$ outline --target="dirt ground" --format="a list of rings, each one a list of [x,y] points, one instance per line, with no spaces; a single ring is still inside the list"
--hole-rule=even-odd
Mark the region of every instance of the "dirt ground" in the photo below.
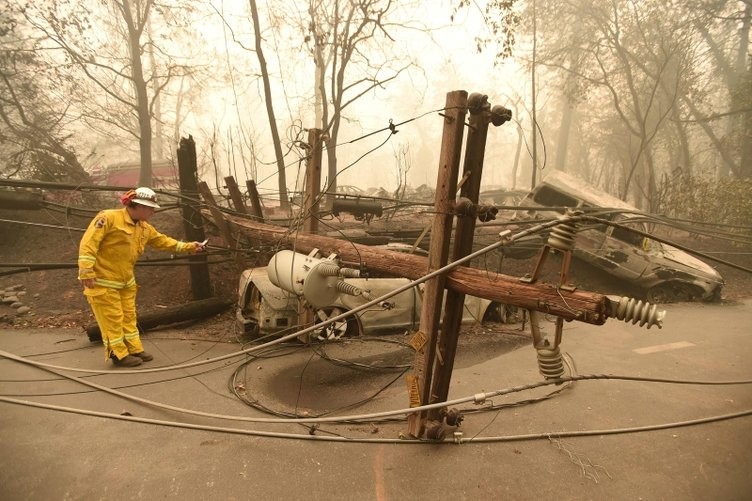
[[[0,291],[17,289],[19,302],[30,309],[26,312],[9,304],[0,304],[0,327],[27,328],[61,327],[77,329],[93,325],[94,321],[77,280],[75,266],[82,229],[86,227],[94,214],[53,210],[31,211],[0,211],[0,264]],[[140,312],[155,311],[191,301],[190,274],[187,266],[141,266],[135,269],[139,286],[137,305]],[[752,249],[736,247],[723,241],[676,235],[682,244],[752,269]],[[630,295],[629,285],[615,282],[597,270],[591,269],[575,260],[570,276],[579,288],[609,294]],[[209,259],[225,261],[210,266],[211,286],[214,296],[235,301],[240,270],[236,262],[217,254]],[[722,265],[716,265],[726,282],[723,292],[723,301],[732,302],[752,295],[752,274]],[[223,335],[233,328],[234,311],[229,311],[191,325],[192,334],[210,336]],[[516,260],[507,258],[501,264],[473,263],[510,276],[521,276],[531,271],[536,259]],[[170,210],[156,214],[152,222],[163,233],[179,238],[184,234],[178,210]],[[9,273],[23,268],[24,264],[38,264],[42,263],[68,265],[68,268],[16,273]],[[208,234],[210,245],[216,250],[225,246],[220,236]],[[148,250],[144,257],[151,258],[169,257],[163,253]],[[546,263],[556,277],[558,261]],[[248,266],[263,264],[248,262]]]

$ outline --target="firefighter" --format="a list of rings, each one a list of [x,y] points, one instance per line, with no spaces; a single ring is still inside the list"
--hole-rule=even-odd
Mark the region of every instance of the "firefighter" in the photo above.
[[[160,233],[148,221],[159,206],[155,192],[149,188],[141,187],[121,195],[122,209],[110,209],[99,212],[89,225],[80,242],[78,262],[79,269],[78,277],[84,288],[83,292],[91,307],[102,335],[106,360],[111,359],[115,366],[129,367],[138,366],[143,362],[152,360],[153,356],[144,351],[137,326],[135,301],[137,288],[134,272],[134,264],[147,245],[163,251],[193,253],[204,251],[205,242],[182,242]]]

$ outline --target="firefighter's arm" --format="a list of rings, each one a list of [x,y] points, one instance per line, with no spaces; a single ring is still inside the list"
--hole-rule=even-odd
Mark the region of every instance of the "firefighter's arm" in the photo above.
[[[182,253],[197,253],[205,250],[206,242],[186,242],[180,241],[160,233],[151,226],[151,234],[148,241],[148,244],[153,247],[164,251]]]

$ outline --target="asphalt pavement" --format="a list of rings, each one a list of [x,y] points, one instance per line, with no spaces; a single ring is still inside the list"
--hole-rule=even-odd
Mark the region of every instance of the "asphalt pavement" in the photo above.
[[[460,428],[448,430],[442,443],[406,439],[404,412],[409,403],[403,375],[412,353],[399,339],[358,341],[315,347],[279,346],[248,355],[235,355],[244,345],[229,337],[224,340],[192,340],[190,329],[158,331],[144,335],[145,347],[156,359],[132,371],[109,368],[100,345],[90,344],[82,332],[66,330],[0,330],[0,498],[5,499],[317,499],[336,500],[471,499],[746,500],[752,498],[752,385],[727,383],[752,379],[752,300],[734,304],[669,304],[663,329],[646,329],[612,319],[601,327],[576,322],[566,323],[561,347],[571,371],[578,375],[615,375],[623,378],[594,378],[557,386],[541,386],[534,351],[521,334],[505,334],[506,339],[460,346],[449,397],[464,416]],[[317,423],[296,423],[285,416],[296,414],[326,418]],[[42,370],[37,363],[92,372]],[[344,415],[360,419],[342,421]]]

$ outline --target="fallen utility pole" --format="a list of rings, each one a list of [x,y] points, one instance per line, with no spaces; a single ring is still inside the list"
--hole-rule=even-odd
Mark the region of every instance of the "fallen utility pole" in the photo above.
[[[609,316],[609,299],[605,295],[586,291],[568,290],[546,283],[526,283],[515,277],[464,266],[458,266],[447,273],[446,285],[449,289],[506,304],[540,311],[562,317],[566,320],[576,320],[597,325],[603,325]],[[425,276],[429,271],[428,262],[425,257],[382,249],[325,236],[292,232],[286,227],[270,225],[230,215],[223,214],[232,231],[245,235],[250,241],[267,244],[277,249],[293,249],[304,254],[318,248],[324,255],[336,253],[342,261],[383,273],[415,280]]]
[[[528,229],[514,235],[504,232],[497,243],[455,260],[449,265],[438,268],[431,266],[428,258],[368,246],[324,236],[291,231],[287,228],[268,225],[224,214],[228,227],[253,241],[267,244],[277,249],[290,248],[302,253],[320,252],[326,255],[337,255],[342,265],[368,270],[373,270],[426,283],[426,288],[437,277],[445,277],[444,287],[451,292],[467,294],[526,309],[530,316],[530,326],[541,374],[548,379],[559,379],[563,373],[563,361],[559,347],[563,322],[572,319],[601,326],[610,316],[649,328],[654,325],[661,327],[665,312],[658,312],[656,306],[626,297],[612,298],[601,294],[573,289],[563,281],[558,286],[537,281],[538,272],[549,251],[555,248],[571,253],[571,248],[566,247],[575,218],[567,217]],[[533,232],[552,228],[552,236],[542,250],[533,278],[515,278],[480,269],[466,267],[462,264]],[[449,409],[428,421],[424,412],[411,414],[408,419],[408,433],[416,437],[425,435],[430,439],[442,439],[447,429],[458,426],[462,419],[456,409]],[[452,375],[445,364],[440,364],[439,385],[431,385],[427,378],[421,386],[415,372],[406,376],[411,407],[442,401],[443,391]],[[539,320],[541,313],[556,316],[556,334],[552,342],[540,331]],[[429,338],[422,329],[413,335],[410,343],[417,351],[437,342],[435,337]],[[427,363],[422,369],[422,374],[432,375]],[[416,364],[429,360],[416,356]],[[434,352],[437,358],[442,359],[444,353]],[[422,393],[428,389],[430,393],[427,397]],[[459,205],[449,206],[457,211]],[[562,268],[562,279],[567,277]]]

